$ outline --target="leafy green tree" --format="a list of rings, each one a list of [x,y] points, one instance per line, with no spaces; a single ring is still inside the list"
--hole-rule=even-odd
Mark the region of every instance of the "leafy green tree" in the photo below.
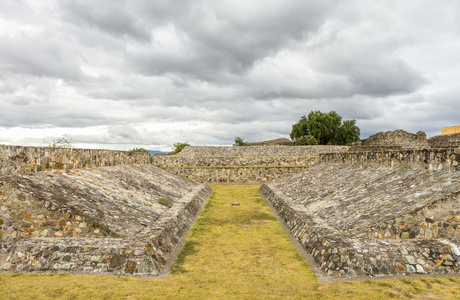
[[[359,139],[360,134],[360,130],[356,125],[356,120],[345,120],[339,129],[337,130],[333,144],[340,145],[350,145],[354,142],[358,141]]]
[[[356,120],[349,120],[342,122],[342,117],[334,111],[328,113],[324,113],[319,111],[311,111],[308,116],[302,116],[299,121],[292,126],[292,130],[290,136],[294,143],[298,145],[297,140],[304,136],[310,135],[314,137],[319,145],[350,145],[354,142],[359,140],[360,131],[356,124]]]
[[[190,146],[191,145],[187,142],[178,142],[173,144],[174,148],[172,148],[173,151],[169,154],[176,154],[183,150],[186,146]]]
[[[234,142],[233,146],[248,146],[249,144],[243,140],[243,139],[239,137],[235,137],[235,144]]]
[[[304,135],[297,139],[295,145],[316,145],[318,144],[315,138],[311,135]]]

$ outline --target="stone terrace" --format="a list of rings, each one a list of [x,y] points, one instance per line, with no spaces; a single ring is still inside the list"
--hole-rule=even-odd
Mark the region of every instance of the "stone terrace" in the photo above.
[[[455,171],[408,170],[391,168],[326,163],[322,163],[311,167],[307,171],[292,176],[284,180],[262,186],[260,191],[283,219],[289,229],[313,257],[325,274],[337,277],[363,275],[379,276],[418,273],[447,273],[460,271],[459,259],[460,229],[460,173]]]
[[[295,156],[299,157],[306,156],[314,156],[321,153],[338,152],[348,151],[349,147],[345,146],[268,146],[192,146],[190,147],[186,147],[176,155],[181,156],[210,156],[221,157],[254,156],[258,157],[263,156]]]
[[[340,146],[231,146],[226,147],[200,146],[193,146],[191,147],[186,147],[176,155],[155,155],[153,159],[154,164],[174,174],[182,176],[196,182],[251,183],[260,183],[280,179],[299,172],[319,161],[319,155],[323,153],[342,153],[348,150],[350,147]]]
[[[9,255],[2,267],[3,270],[22,271],[59,270],[89,272],[112,272],[116,274],[148,274],[157,275],[164,267],[172,251],[190,225],[210,191],[207,185],[199,185],[168,173],[152,165],[126,165],[121,166],[34,173],[25,175],[7,175],[1,177],[0,247],[4,251],[8,249]]]

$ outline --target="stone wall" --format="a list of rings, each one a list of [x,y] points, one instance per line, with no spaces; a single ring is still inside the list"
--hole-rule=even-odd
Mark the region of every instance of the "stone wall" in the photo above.
[[[162,156],[155,156],[153,159],[153,164],[162,167],[221,167],[228,166],[232,167],[237,166],[307,166],[317,162],[319,158],[317,155],[305,156],[228,156],[187,156],[166,155]]]
[[[415,134],[410,133],[403,130],[393,130],[395,131],[380,132],[370,136],[369,138],[361,140],[358,144],[364,146],[387,146],[385,147],[399,146],[405,149],[416,149],[421,148],[425,149],[428,148],[428,145],[425,132],[420,131]]]
[[[252,184],[263,183],[281,179],[304,170],[309,166],[306,165],[300,166],[276,166],[272,167],[268,166],[255,166],[215,167],[176,167],[168,168],[164,167],[164,169],[173,174],[186,178],[195,182],[206,183],[224,183],[247,184]]]
[[[253,156],[308,156],[317,155],[321,153],[336,152],[343,152],[348,151],[349,147],[345,146],[190,146],[185,148],[176,155],[179,156],[214,156],[218,157],[229,156],[246,156],[244,157]]]
[[[320,162],[342,163],[377,166],[386,166],[402,168],[409,168],[422,169],[437,170],[441,169],[446,170],[460,170],[460,149],[413,149],[397,150],[379,149],[375,148],[371,151],[354,151],[338,153],[328,153],[320,154]]]
[[[0,145],[0,174],[16,174],[55,170],[61,170],[83,168],[92,168],[106,166],[113,166],[131,164],[145,164],[150,162],[150,155],[147,153],[135,153],[122,151],[83,149],[74,149],[42,147],[28,147],[18,146]]]
[[[58,171],[2,176],[0,188],[0,257],[8,256],[4,262],[0,261],[0,269],[8,271],[50,271],[111,272],[115,274],[145,274],[156,275],[163,270],[172,252],[193,221],[210,192],[208,185],[200,185],[166,172],[150,164],[145,164]]]
[[[460,147],[460,133],[453,133],[455,134],[451,134],[441,135],[435,136],[428,139],[428,143],[430,147],[435,148],[456,148]]]
[[[283,220],[291,232],[312,256],[325,275],[336,277],[364,275],[377,276],[420,274],[439,274],[460,272],[460,210],[459,204],[460,184],[460,173],[455,171],[403,170],[405,169],[335,164],[321,164],[311,167],[306,171],[276,182],[263,185],[260,190],[265,199]]]
[[[178,155],[155,155],[152,163],[174,174],[179,175],[196,182],[240,183],[244,183],[248,184],[266,182],[283,178],[290,175],[298,172],[318,162],[320,153],[335,152],[345,152],[350,148],[343,146],[231,146],[226,147],[206,146],[185,147]]]

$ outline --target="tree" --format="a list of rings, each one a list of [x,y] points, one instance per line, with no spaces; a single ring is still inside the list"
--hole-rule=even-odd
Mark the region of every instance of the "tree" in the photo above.
[[[301,138],[304,136],[313,136],[319,145],[350,145],[354,142],[359,140],[360,131],[356,124],[356,120],[349,120],[342,122],[342,117],[334,111],[328,113],[324,113],[319,111],[311,111],[308,116],[302,116],[299,121],[292,126],[292,130],[290,135],[291,139],[297,145],[299,144],[298,140],[305,142],[306,138]]]
[[[348,120],[343,122],[342,126],[337,130],[334,141],[334,144],[339,145],[350,145],[354,142],[358,141],[359,139],[360,134],[360,130],[356,125],[356,120]]]
[[[318,144],[316,139],[311,135],[304,135],[297,139],[295,145],[316,145]]]
[[[249,144],[243,140],[243,139],[239,137],[235,137],[235,144],[234,142],[233,146],[249,146]]]

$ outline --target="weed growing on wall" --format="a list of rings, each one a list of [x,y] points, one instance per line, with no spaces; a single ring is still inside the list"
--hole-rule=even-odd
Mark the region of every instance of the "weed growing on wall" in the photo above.
[[[176,154],[183,150],[186,146],[190,146],[191,145],[187,142],[177,142],[179,143],[174,143],[174,148],[171,148],[174,150],[169,154]]]
[[[70,149],[74,148],[72,141],[72,140],[65,135],[63,135],[63,136],[55,138],[53,138],[51,142],[49,142],[45,139],[43,142],[43,144],[47,144],[48,147],[53,148],[65,148]]]

